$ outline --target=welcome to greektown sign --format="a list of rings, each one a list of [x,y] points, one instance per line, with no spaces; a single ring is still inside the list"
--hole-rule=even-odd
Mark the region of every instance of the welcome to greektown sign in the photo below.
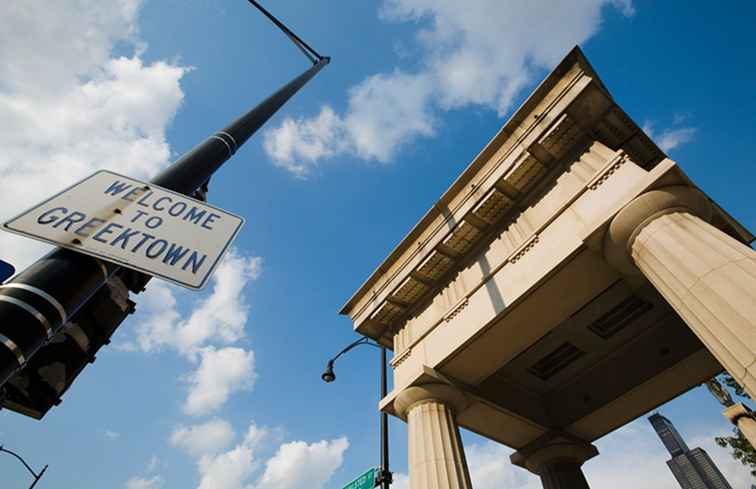
[[[192,289],[199,289],[203,287],[243,224],[243,218],[181,194],[108,171],[99,171],[3,224],[5,229],[26,236],[84,253],[151,275],[163,278]]]

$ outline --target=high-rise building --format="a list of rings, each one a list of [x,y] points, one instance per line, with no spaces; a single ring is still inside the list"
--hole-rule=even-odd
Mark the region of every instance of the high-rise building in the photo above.
[[[666,462],[682,489],[733,489],[705,451],[700,448],[689,449],[685,442],[670,420],[655,412],[649,419],[652,425],[672,457]]]

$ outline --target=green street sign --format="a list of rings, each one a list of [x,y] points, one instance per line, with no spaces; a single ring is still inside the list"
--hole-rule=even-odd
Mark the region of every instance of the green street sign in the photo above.
[[[367,471],[349,483],[344,486],[343,489],[372,489],[375,485],[375,480],[378,469],[372,468]]]

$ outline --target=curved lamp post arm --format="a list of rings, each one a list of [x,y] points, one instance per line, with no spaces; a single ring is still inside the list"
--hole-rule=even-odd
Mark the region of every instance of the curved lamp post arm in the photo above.
[[[370,345],[379,348],[383,348],[375,342],[371,342],[369,338],[363,337],[351,343],[328,361],[324,372],[321,376],[322,380],[328,383],[333,382],[336,378],[333,370],[334,362],[342,355],[354,348],[361,345]]]
[[[4,448],[3,445],[0,445],[0,452],[4,452],[9,454],[17,458],[32,475],[34,477],[34,481],[29,489],[33,489],[48,467],[46,464],[41,471],[37,474],[26,462],[23,458],[14,452],[10,450]]]
[[[363,344],[373,346],[379,348],[383,348],[376,342],[372,341],[367,337],[362,337],[355,341],[350,344],[342,350],[329,361],[329,363],[335,362],[335,360],[352,349]]]

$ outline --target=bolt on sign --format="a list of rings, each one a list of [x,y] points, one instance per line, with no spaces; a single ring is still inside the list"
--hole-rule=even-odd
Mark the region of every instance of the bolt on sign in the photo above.
[[[349,483],[345,485],[342,489],[371,489],[375,486],[377,469],[372,468],[367,471],[359,476]]]
[[[99,171],[3,224],[4,229],[19,234],[97,257],[116,264],[168,280],[191,289],[200,289],[207,283],[208,279],[244,223],[243,218],[181,194],[108,171]]]

